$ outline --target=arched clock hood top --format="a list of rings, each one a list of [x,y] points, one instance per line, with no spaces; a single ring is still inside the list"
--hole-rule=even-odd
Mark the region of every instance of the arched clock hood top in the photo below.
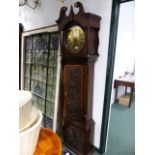
[[[59,17],[56,21],[56,22],[59,26],[59,30],[65,29],[63,28],[67,25],[65,24],[72,22],[73,24],[75,20],[76,21],[75,24],[81,23],[80,24],[80,26],[85,27],[89,27],[97,29],[100,29],[100,23],[101,17],[97,15],[90,13],[86,13],[84,10],[82,3],[78,2],[77,1],[74,5],[74,7],[79,8],[79,11],[76,15],[73,10],[73,6],[71,4],[70,12],[68,16],[66,15],[67,7],[62,7],[60,11]]]

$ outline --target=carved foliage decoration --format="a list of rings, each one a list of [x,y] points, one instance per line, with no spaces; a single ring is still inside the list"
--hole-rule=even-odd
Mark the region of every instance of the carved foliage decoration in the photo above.
[[[65,65],[64,70],[64,79],[67,86],[64,89],[64,98],[66,110],[65,113],[65,117],[69,118],[71,120],[79,120],[80,118],[81,113],[82,115],[82,110],[81,103],[83,92],[83,66],[81,65]]]

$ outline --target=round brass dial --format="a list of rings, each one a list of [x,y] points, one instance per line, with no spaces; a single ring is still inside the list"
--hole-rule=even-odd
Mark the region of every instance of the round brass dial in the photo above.
[[[67,32],[64,39],[65,46],[68,52],[72,54],[76,54],[80,52],[84,46],[85,42],[85,34],[83,30],[80,26],[72,26]]]

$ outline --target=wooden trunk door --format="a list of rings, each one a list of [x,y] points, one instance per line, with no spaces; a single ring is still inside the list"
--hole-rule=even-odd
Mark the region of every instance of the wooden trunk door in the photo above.
[[[84,112],[83,109],[83,93],[84,85],[83,78],[84,70],[83,65],[66,65],[64,66],[63,75],[63,86],[64,92],[63,90],[64,102],[64,107],[63,116],[66,121],[82,121],[83,119]]]

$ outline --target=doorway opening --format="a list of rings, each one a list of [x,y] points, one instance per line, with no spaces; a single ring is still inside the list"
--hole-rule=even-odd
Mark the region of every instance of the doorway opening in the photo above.
[[[114,74],[116,55],[117,44],[118,34],[119,33],[118,30],[119,20],[121,9],[121,5],[124,4],[128,4],[124,2],[132,3],[128,1],[132,1],[135,2],[132,0],[124,0],[126,1],[118,0],[113,0],[112,10],[111,21],[110,36],[109,45],[108,58],[107,67],[106,82],[105,91],[106,89],[104,100],[103,114],[102,123],[101,141],[100,146],[100,154],[105,153],[108,147],[107,144],[109,126],[111,109],[111,105],[112,101],[111,96],[113,87],[114,79]],[[123,43],[124,39],[123,41],[122,39],[122,45]],[[134,65],[134,61],[133,59],[133,63]],[[134,73],[134,68],[133,71]]]

